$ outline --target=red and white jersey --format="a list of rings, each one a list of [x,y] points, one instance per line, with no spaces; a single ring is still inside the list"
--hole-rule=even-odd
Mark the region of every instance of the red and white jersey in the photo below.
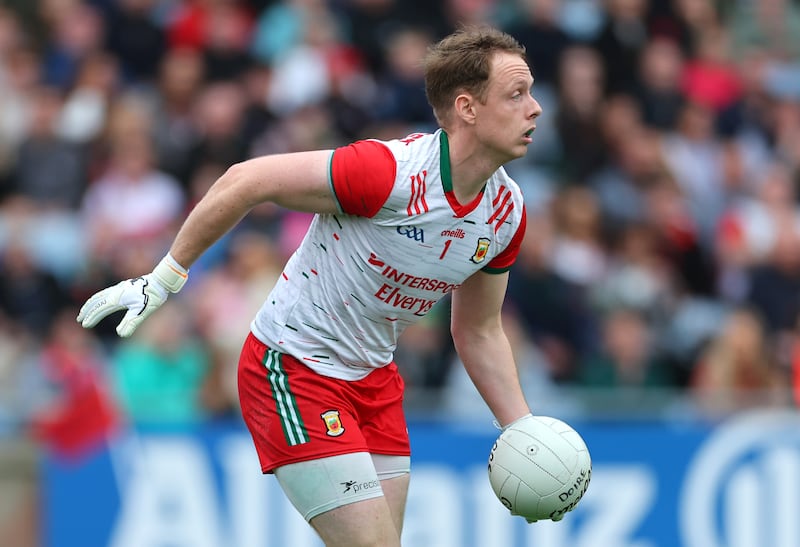
[[[322,375],[348,380],[362,379],[373,369],[390,364],[400,332],[426,315],[436,302],[480,269],[492,273],[507,272],[516,258],[525,229],[525,213],[522,192],[502,168],[495,172],[472,203],[458,204],[452,190],[447,134],[440,130],[432,134],[414,134],[401,140],[383,141],[365,140],[334,150],[330,165],[330,182],[342,214],[316,214],[301,245],[290,258],[280,278],[250,326],[255,336],[273,349],[290,354]]]

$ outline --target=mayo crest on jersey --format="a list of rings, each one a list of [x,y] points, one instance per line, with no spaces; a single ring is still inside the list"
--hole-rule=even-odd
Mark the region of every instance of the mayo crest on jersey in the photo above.
[[[342,212],[315,216],[300,246],[290,258],[280,278],[250,326],[255,336],[273,349],[290,354],[322,375],[348,380],[363,379],[372,369],[390,364],[400,332],[426,315],[435,303],[480,269],[492,273],[507,271],[516,257],[525,225],[524,199],[518,186],[501,167],[487,182],[483,191],[470,204],[459,204],[452,192],[447,135],[440,130],[432,134],[414,134],[404,139],[388,141],[362,141],[333,151],[329,180]]]

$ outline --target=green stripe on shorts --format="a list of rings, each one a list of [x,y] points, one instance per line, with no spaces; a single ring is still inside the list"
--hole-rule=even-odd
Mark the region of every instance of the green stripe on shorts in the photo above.
[[[277,410],[288,446],[293,446],[309,442],[309,437],[293,395],[289,386],[288,379],[282,365],[282,353],[268,348],[262,361],[268,372],[268,378],[276,404]]]

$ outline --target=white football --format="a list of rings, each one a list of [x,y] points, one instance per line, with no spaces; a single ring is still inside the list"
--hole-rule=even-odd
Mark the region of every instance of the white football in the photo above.
[[[588,488],[591,476],[591,458],[585,442],[573,428],[561,420],[543,416],[527,416],[511,424],[503,430],[490,452],[488,470],[490,484],[501,503],[509,509],[513,515],[520,515],[530,522],[549,519],[554,521],[561,520],[566,513],[574,509]]]

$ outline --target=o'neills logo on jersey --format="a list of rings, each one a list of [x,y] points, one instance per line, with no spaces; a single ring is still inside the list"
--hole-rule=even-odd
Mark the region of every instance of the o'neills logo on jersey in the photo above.
[[[484,261],[488,252],[490,244],[490,239],[482,237],[478,239],[476,250],[472,257],[469,259],[474,263],[480,263]]]
[[[343,434],[345,430],[342,424],[339,411],[335,410],[330,410],[321,414],[321,417],[325,424],[327,430],[326,433],[328,436],[337,437]]]
[[[465,233],[463,229],[459,228],[454,230],[445,230],[441,232],[441,237],[448,237],[461,239],[465,239]]]

